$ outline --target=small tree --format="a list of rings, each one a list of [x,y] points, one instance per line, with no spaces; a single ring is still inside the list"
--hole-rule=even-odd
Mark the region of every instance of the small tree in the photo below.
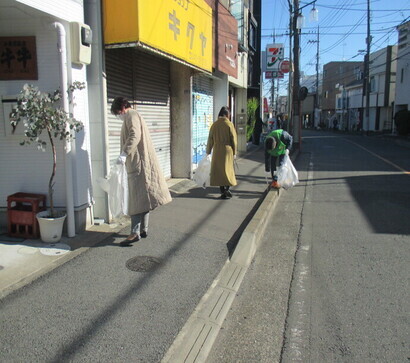
[[[11,124],[14,131],[20,121],[24,122],[24,132],[26,139],[19,144],[24,145],[33,143],[37,143],[37,148],[45,152],[47,143],[41,136],[42,132],[46,131],[49,142],[51,146],[52,156],[52,172],[49,180],[48,191],[50,207],[50,213],[52,218],[56,217],[56,213],[54,209],[53,195],[54,179],[57,167],[56,148],[54,140],[60,140],[69,141],[74,138],[74,133],[80,131],[83,127],[82,122],[75,119],[61,107],[57,106],[62,98],[61,92],[57,89],[53,94],[39,91],[38,88],[31,85],[25,84],[17,99],[17,105],[11,114]],[[74,82],[68,89],[68,95],[71,103],[74,90],[80,90],[85,88],[85,84],[81,82]]]
[[[259,105],[259,102],[257,98],[252,98],[247,100],[247,116],[246,135],[247,140],[248,142],[251,138],[255,127],[256,119],[256,111]]]

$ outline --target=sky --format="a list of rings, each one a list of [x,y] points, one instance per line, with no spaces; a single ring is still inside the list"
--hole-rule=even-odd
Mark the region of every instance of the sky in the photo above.
[[[300,43],[301,49],[300,70],[307,75],[316,75],[316,55],[319,26],[319,68],[321,73],[323,65],[333,61],[363,61],[364,53],[359,54],[359,50],[366,50],[367,24],[367,0],[317,0],[315,6],[319,13],[319,22],[311,22],[309,16],[313,5],[308,5],[302,9],[305,20],[305,24],[301,32],[301,39]],[[410,20],[410,0],[370,0],[370,29],[372,38],[371,47],[371,53],[387,46],[397,44],[398,36],[396,26],[405,21]],[[278,43],[284,43],[285,49],[285,57],[289,58],[289,21],[290,13],[288,0],[262,0],[262,50],[265,50],[267,44]],[[279,86],[279,94],[287,94],[287,77],[285,77]],[[264,80],[264,96],[269,96],[270,81]],[[312,1],[299,1],[301,7]],[[294,0],[289,0],[292,4]]]

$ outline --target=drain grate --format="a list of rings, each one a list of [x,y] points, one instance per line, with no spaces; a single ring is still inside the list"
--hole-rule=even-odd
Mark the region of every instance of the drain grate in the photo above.
[[[155,257],[147,256],[137,256],[130,259],[126,262],[126,266],[129,270],[137,272],[151,272],[155,270],[161,265],[162,261],[161,259]]]

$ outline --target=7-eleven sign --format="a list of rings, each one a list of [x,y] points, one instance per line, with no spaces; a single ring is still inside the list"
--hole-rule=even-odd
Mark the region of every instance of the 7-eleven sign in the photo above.
[[[270,44],[266,46],[266,53],[267,59],[266,66],[266,70],[271,71],[279,71],[279,66],[284,57],[284,47],[283,43],[278,43],[276,44]]]

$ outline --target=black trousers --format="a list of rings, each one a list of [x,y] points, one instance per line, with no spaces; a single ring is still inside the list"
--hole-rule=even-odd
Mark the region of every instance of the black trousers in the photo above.
[[[277,169],[277,163],[279,159],[279,167],[283,165],[285,155],[280,155],[277,157],[270,155],[268,155],[269,163],[271,174],[273,180],[277,180],[278,179],[276,175],[274,175],[274,173]]]

